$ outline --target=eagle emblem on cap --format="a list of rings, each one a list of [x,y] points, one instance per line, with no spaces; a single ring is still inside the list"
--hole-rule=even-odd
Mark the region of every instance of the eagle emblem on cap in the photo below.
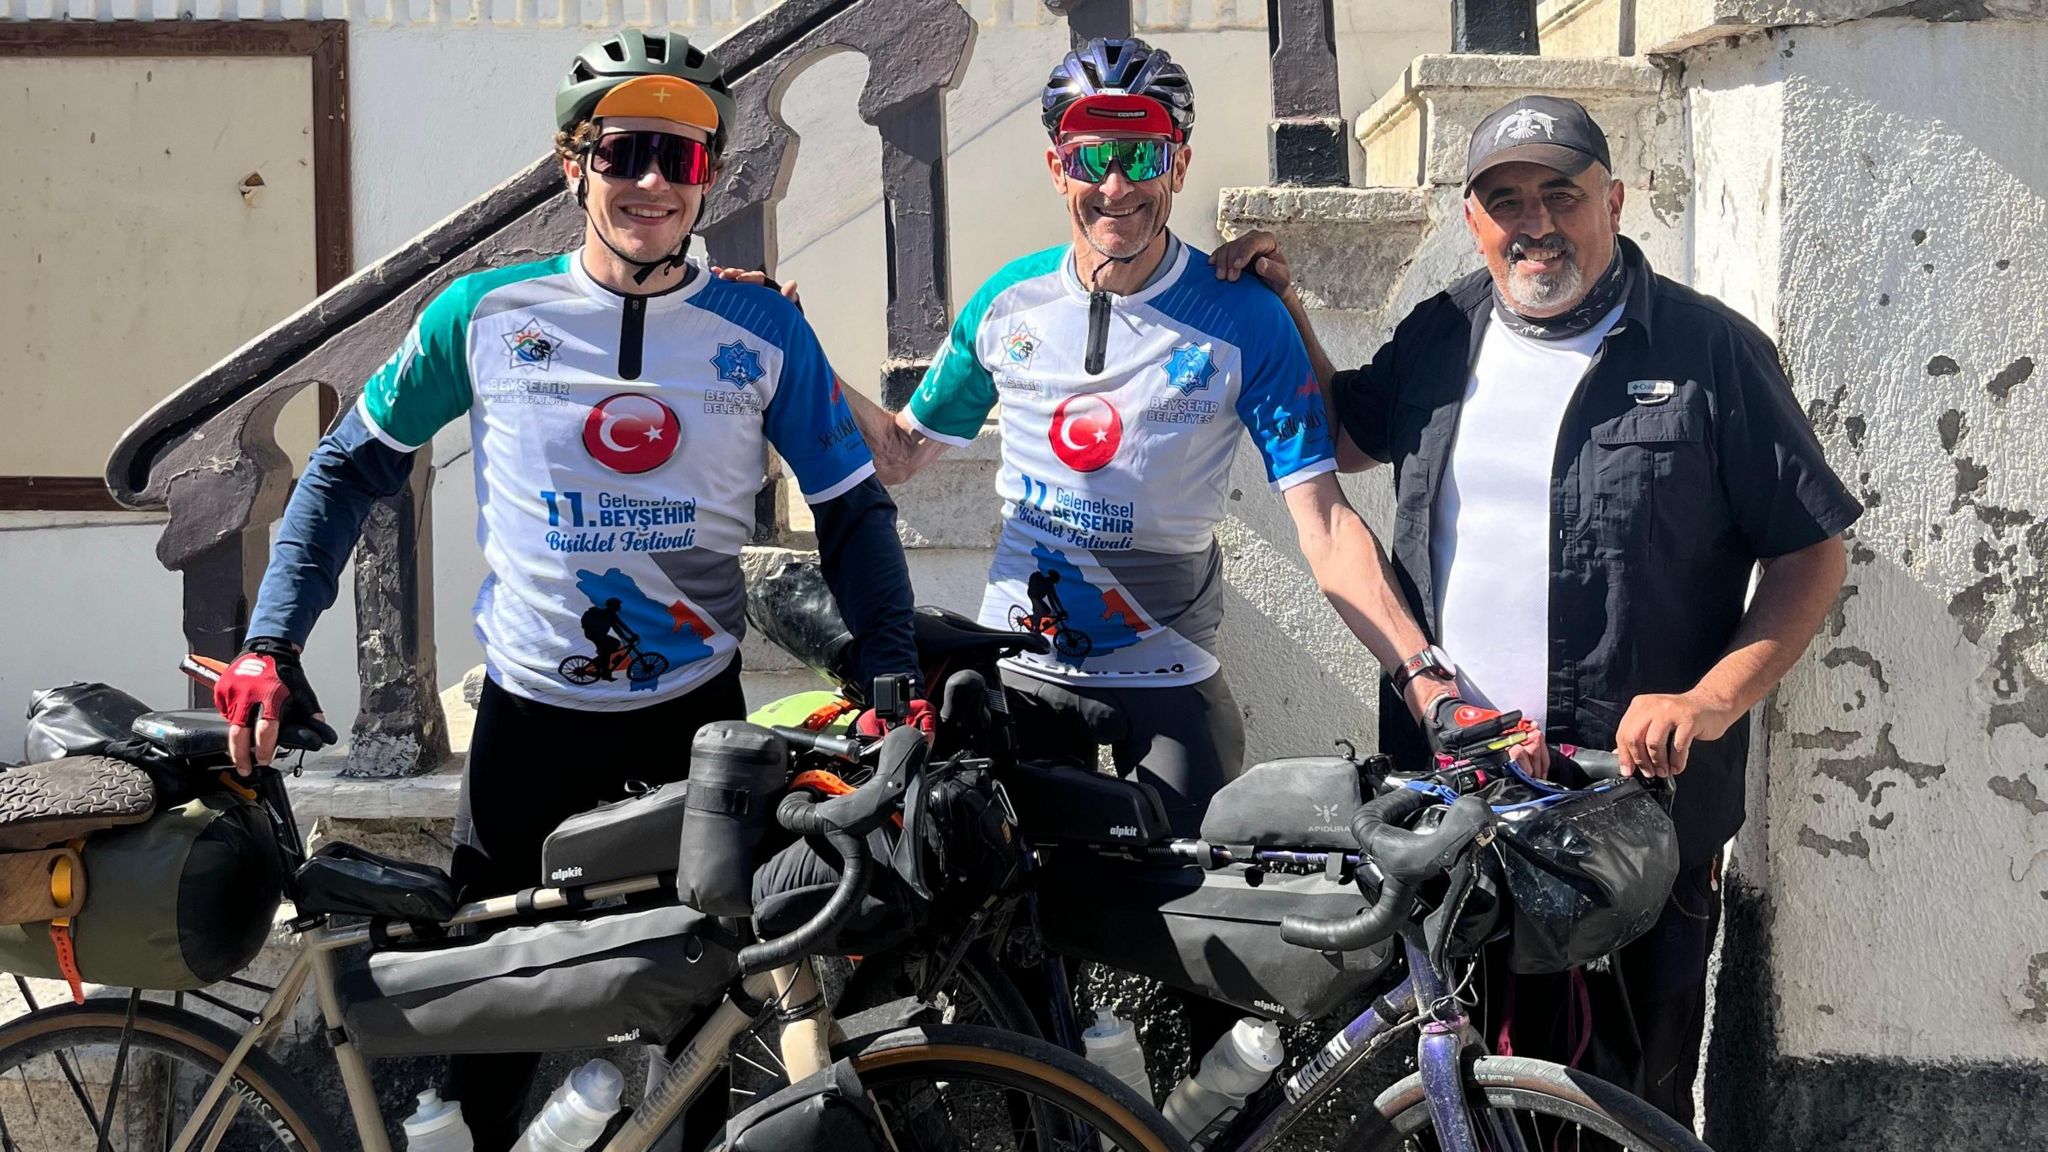
[[[1519,141],[1533,139],[1540,130],[1546,138],[1554,138],[1552,126],[1557,120],[1555,116],[1524,107],[1516,111],[1497,126],[1494,141],[1497,145],[1503,136]]]

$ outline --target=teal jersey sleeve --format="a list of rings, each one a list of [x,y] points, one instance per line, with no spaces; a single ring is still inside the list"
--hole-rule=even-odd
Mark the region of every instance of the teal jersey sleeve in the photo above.
[[[979,325],[988,308],[988,286],[983,287],[956,319],[947,340],[909,401],[908,410],[921,429],[932,438],[962,446],[972,441],[996,403],[997,395],[992,376],[980,361],[976,348]]]
[[[978,349],[980,331],[1001,295],[1024,281],[1057,273],[1068,249],[1061,245],[1013,260],[983,284],[962,308],[944,344],[908,403],[908,412],[919,428],[934,439],[964,447],[978,434],[998,398],[995,382]]]
[[[415,323],[403,345],[365,385],[359,407],[372,433],[391,448],[409,452],[426,445],[438,430],[467,412],[473,399],[467,350],[470,320],[485,295],[499,287],[519,281],[566,271],[568,256],[555,259],[472,274],[454,281],[431,301]]]

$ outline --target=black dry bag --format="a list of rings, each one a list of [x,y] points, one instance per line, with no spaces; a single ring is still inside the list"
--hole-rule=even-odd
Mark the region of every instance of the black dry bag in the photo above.
[[[769,729],[739,721],[719,721],[701,727],[693,740],[689,781],[680,832],[677,865],[677,892],[683,903],[714,916],[743,917],[751,913],[750,887],[757,849],[774,818],[772,804],[789,780],[788,747]]]

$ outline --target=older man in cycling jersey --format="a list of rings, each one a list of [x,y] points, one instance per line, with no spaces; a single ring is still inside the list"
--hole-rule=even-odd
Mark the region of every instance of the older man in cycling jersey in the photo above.
[[[1050,179],[1071,220],[1072,243],[1013,260],[973,294],[908,407],[894,415],[858,397],[852,401],[885,483],[907,478],[978,434],[990,410],[1001,404],[1003,522],[980,619],[999,627],[1021,618],[1055,634],[1052,652],[1006,660],[1003,674],[1030,750],[1094,759],[1097,745],[1110,745],[1117,768],[1156,787],[1178,835],[1196,835],[1209,797],[1241,768],[1244,722],[1215,655],[1224,585],[1215,529],[1225,514],[1231,455],[1248,432],[1292,517],[1313,575],[1346,624],[1388,669],[1427,643],[1395,593],[1375,541],[1341,495],[1322,398],[1301,341],[1280,301],[1259,287],[1219,281],[1205,257],[1169,232],[1167,220],[1190,163],[1195,98],[1186,73],[1165,52],[1133,39],[1097,39],[1068,54],[1051,73],[1040,97]],[[1424,678],[1411,685],[1407,702],[1421,715],[1451,692],[1448,684]],[[1056,576],[1065,619],[1045,620],[1037,602]]]

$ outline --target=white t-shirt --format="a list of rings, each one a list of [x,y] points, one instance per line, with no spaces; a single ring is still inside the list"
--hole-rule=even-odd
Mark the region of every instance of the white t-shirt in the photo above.
[[[1566,409],[1622,308],[1619,304],[1587,332],[1551,342],[1520,336],[1491,318],[1468,384],[1445,476],[1433,510],[1431,559],[1440,644],[1458,665],[1464,698],[1503,710],[1518,710],[1540,726],[1546,719],[1548,675],[1548,620],[1550,493],[1557,433]]]

